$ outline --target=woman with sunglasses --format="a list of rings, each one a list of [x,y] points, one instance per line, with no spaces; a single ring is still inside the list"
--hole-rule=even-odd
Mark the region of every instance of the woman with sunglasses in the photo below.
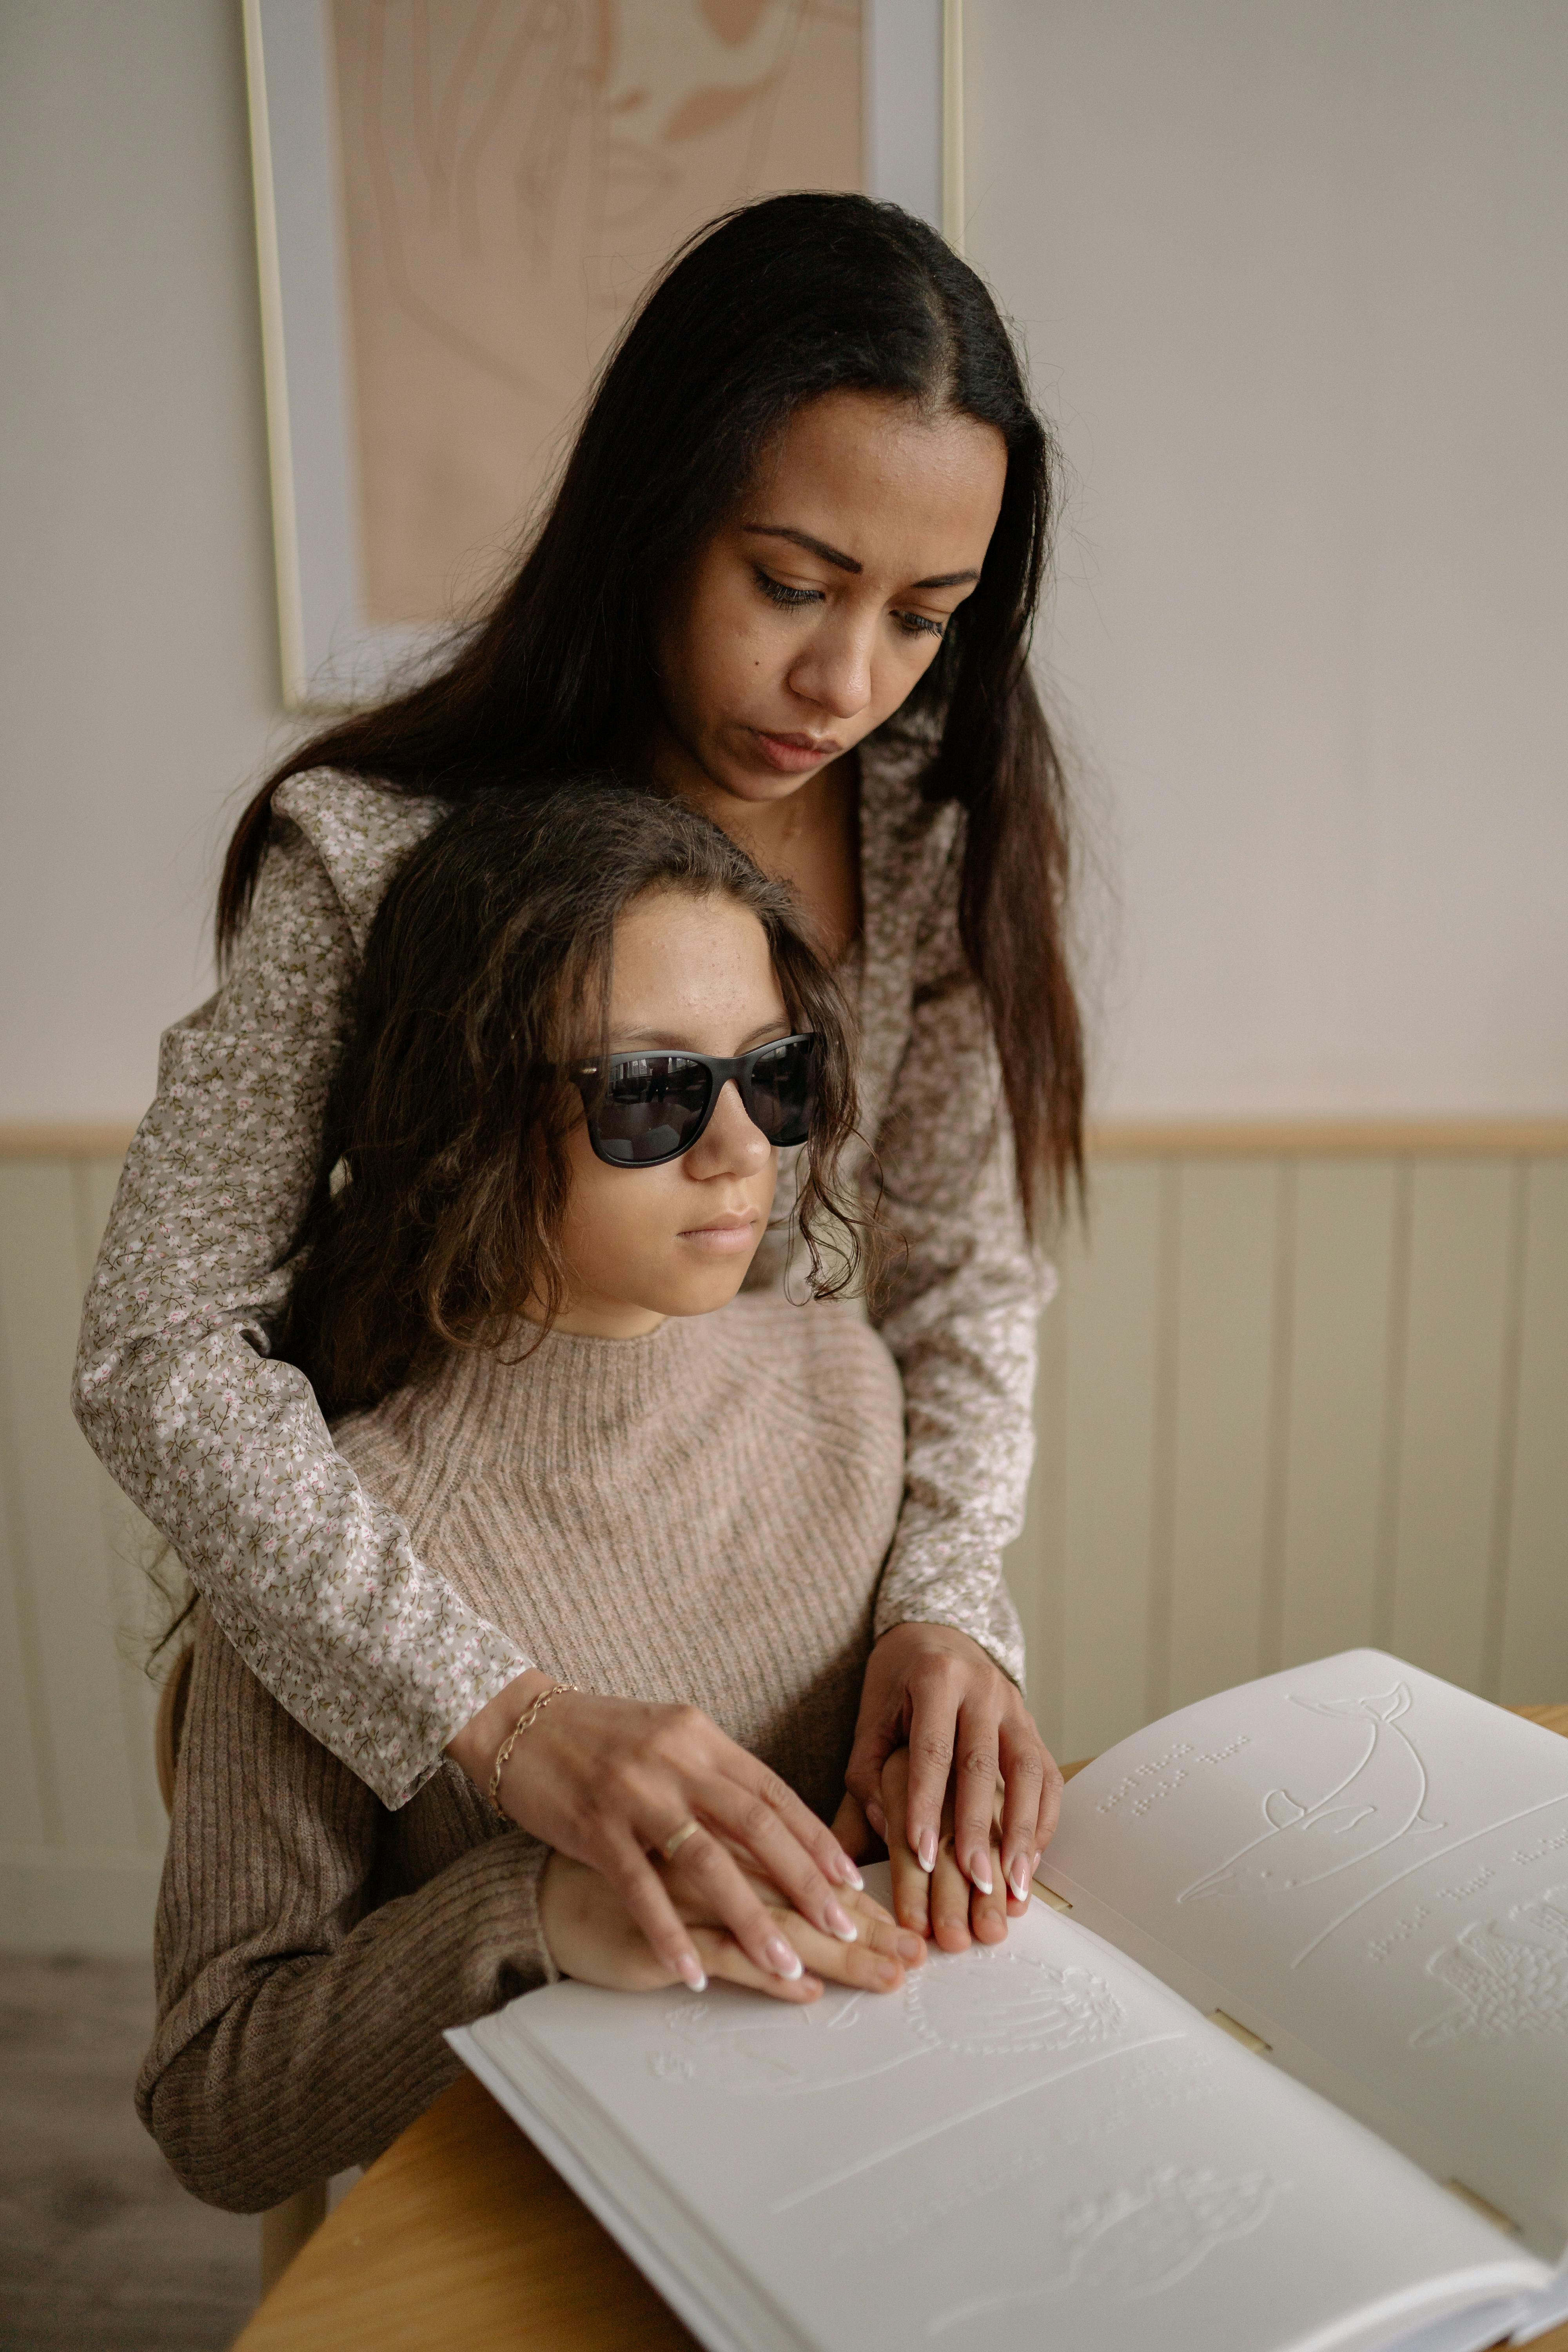
[[[903,1497],[903,1400],[887,1347],[836,1295],[868,1274],[878,1238],[860,1204],[847,1008],[782,885],[766,880],[726,835],[677,802],[586,778],[539,798],[481,799],[437,827],[393,881],[374,924],[274,1359],[279,1376],[327,1409],[340,1452],[465,1603],[542,1664],[542,1685],[481,1792],[450,1762],[395,1812],[289,1717],[202,1611],[159,1915],[159,2027],[138,2087],[143,2117],[187,2184],[211,2201],[253,2210],[378,2152],[458,2071],[440,2032],[556,1974],[633,1989],[724,1978],[793,2002],[816,1999],[826,1978],[870,1992],[896,1990],[926,1946],[866,1895],[823,1823],[840,1800],[881,1570]],[[650,1815],[621,1859],[633,1897],[572,1855],[583,1824],[569,1813],[521,1834],[502,1810],[547,1731],[647,1778]],[[810,1299],[738,1291],[771,1218],[781,1148],[800,1150],[793,1211]],[[661,1738],[705,1753],[712,1778],[700,1822],[656,1781]],[[945,1856],[932,1892],[949,1935],[968,1942],[970,1889]],[[995,1886],[972,1924],[987,1941],[1006,1933],[999,1850],[988,1836]],[[639,1924],[668,1915],[679,1941],[666,1958]],[[761,1868],[741,1864],[763,1790]]]
[[[539,774],[608,767],[645,774],[709,815],[802,897],[858,1012],[858,1105],[902,1249],[877,1318],[903,1379],[907,1418],[903,1507],[881,1586],[848,1784],[875,1829],[885,1825],[884,1765],[907,1750],[911,1849],[932,1866],[951,1788],[957,1859],[984,1900],[993,1790],[1003,1781],[1007,1884],[1023,1886],[1052,1824],[1059,1780],[1023,1703],[1023,1643],[999,1563],[1020,1523],[1031,1454],[1036,1321],[1049,1283],[1032,1240],[1080,1168],[1081,1038],[1064,950],[1068,851],[1061,774],[1025,661],[1052,520],[1049,450],[1006,332],[982,282],[931,231],[894,207],[847,195],[795,195],[744,208],[689,246],[649,294],[601,375],[554,497],[515,574],[434,676],[305,743],[258,793],[232,840],[218,910],[226,971],[217,996],[164,1038],[158,1097],[131,1150],[85,1313],[76,1410],[100,1457],[173,1545],[237,1651],[283,1706],[388,1803],[405,1803],[450,1754],[481,1784],[541,1679],[536,1664],[433,1570],[395,1511],[335,1452],[318,1406],[270,1357],[284,1256],[311,1180],[348,993],[386,877],[441,811]],[[633,1802],[544,1720],[515,1803],[591,1815],[606,1857],[650,1833]],[[664,1767],[700,1811],[708,1768],[694,1756]],[[782,1254],[767,1249],[751,1279],[781,1281]],[[903,1898],[911,1925],[927,1922],[919,1886]]]

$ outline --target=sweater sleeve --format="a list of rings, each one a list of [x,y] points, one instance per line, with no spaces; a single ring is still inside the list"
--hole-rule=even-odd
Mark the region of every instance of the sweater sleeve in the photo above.
[[[413,1891],[377,1904],[377,1874],[389,1817],[359,1778],[324,1750],[267,1694],[209,1620],[198,1638],[155,1934],[160,2021],[135,2092],[141,2116],[184,2184],[204,2200],[240,2211],[260,2210],[382,2150],[457,2075],[460,2067],[441,2035],[554,1975],[538,1924],[538,1888],[549,1849],[489,1822],[479,1796],[462,1781],[442,1805],[441,1853],[476,1840]]]
[[[988,1022],[959,944],[951,864],[916,949],[910,1032],[875,1140],[883,1180],[885,1222],[905,1244],[887,1296],[873,1317],[903,1377],[906,1405],[906,1483],[898,1531],[879,1588],[875,1633],[909,1620],[947,1623],[973,1637],[1021,1685],[1025,1667],[1022,1629],[1002,1573],[1002,1549],[1020,1533],[1034,1450],[1033,1409],[1039,1313],[1056,1290],[1055,1272],[1029,1246],[1016,1191],[1011,1129]]]
[[[268,1323],[287,1288],[279,1266],[308,1201],[320,1149],[321,1117],[358,958],[353,930],[318,852],[297,826],[279,824],[236,961],[218,993],[162,1040],[157,1095],[130,1149],[85,1307],[72,1402],[85,1433],[113,1476],[171,1543],[246,1663],[292,1715],[389,1804],[403,1803],[439,1764],[447,1739],[530,1662],[420,1562],[402,1521],[368,1494],[335,1451],[308,1380],[269,1355]]]

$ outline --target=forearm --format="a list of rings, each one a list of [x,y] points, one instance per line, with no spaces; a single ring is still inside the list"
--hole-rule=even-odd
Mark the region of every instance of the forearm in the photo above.
[[[150,2053],[136,2092],[142,2118],[185,2187],[205,2201],[242,2211],[265,2210],[305,2186],[374,2157],[426,2108],[459,2070],[442,2032],[485,2013],[555,1973],[539,1927],[537,1893],[548,1850],[513,1832],[465,1854],[420,1890],[374,1910],[331,1954],[259,1961],[241,1991],[194,2037],[180,2043],[176,2011]]]
[[[879,1319],[903,1378],[906,1404],[906,1485],[897,1535],[879,1587],[874,1629],[878,1637],[900,1622],[921,1621],[950,1624],[981,1644],[1015,1682],[1023,1680],[1023,1645],[1017,1617],[1002,1575],[1002,1554],[1021,1530],[1035,1447],[1033,1415],[1039,1315],[1055,1282],[1024,1242],[1010,1202],[998,1184],[977,1203],[980,1231],[955,1217],[902,1211],[912,1269]]]
[[[269,1326],[288,1286],[283,1261],[314,1183],[325,1095],[339,1047],[356,952],[346,918],[313,851],[293,835],[270,852],[240,958],[216,998],[163,1040],[157,1097],[131,1148],[84,1310],[73,1402],[84,1432],[113,1476],[173,1545],[243,1658],[295,1717],[390,1805],[404,1802],[438,1765],[446,1740],[529,1663],[420,1562],[401,1520],[366,1494],[334,1446],[304,1374],[270,1358]]]

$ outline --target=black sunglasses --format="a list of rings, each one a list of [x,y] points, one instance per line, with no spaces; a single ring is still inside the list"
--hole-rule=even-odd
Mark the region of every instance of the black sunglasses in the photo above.
[[[734,1081],[749,1118],[773,1146],[794,1146],[808,1139],[817,1038],[805,1033],[770,1044],[731,1059],[682,1052],[622,1054],[574,1066],[569,1076],[582,1096],[592,1148],[602,1160],[619,1167],[652,1167],[679,1157],[698,1141],[709,1123],[725,1084]]]

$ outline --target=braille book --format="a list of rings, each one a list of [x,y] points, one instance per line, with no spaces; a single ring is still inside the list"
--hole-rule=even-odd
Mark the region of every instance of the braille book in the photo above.
[[[806,2009],[731,1989],[621,1995],[569,1983],[534,1991],[450,2039],[710,2352],[869,2352],[928,2343],[941,2352],[1075,2345],[1107,2352],[1458,2352],[1541,2334],[1568,2309],[1568,1742],[1382,1654],[1360,1650],[1239,1687],[1183,1709],[1108,1751],[1072,1780],[1031,1908],[999,1947],[931,1957],[892,1996],[828,1991]]]

